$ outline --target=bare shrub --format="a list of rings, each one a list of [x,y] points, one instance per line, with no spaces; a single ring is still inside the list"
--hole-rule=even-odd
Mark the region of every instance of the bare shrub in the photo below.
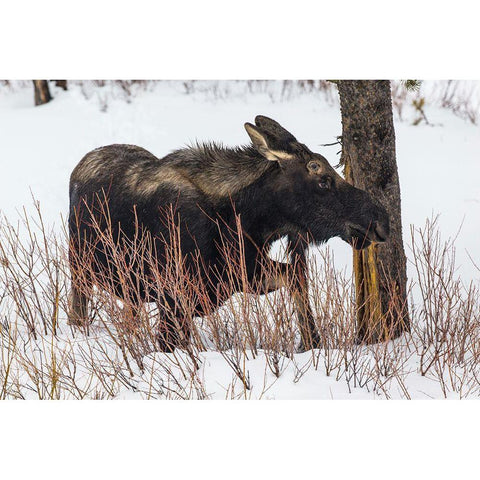
[[[418,287],[422,301],[415,313],[417,320],[414,325],[414,343],[419,359],[419,371],[422,376],[432,375],[440,383],[443,395],[447,397],[449,392],[456,392],[462,397],[474,392],[478,392],[479,350],[478,346],[480,338],[480,299],[478,286],[471,282],[465,285],[457,274],[456,269],[454,240],[442,241],[437,228],[437,218],[428,221],[424,229],[419,229],[416,233],[412,228],[412,253],[413,261],[418,278]]]
[[[114,242],[107,212],[103,212],[106,221],[96,226],[96,233],[109,254],[116,275],[96,264],[95,256],[83,251],[82,261],[73,262],[78,284],[89,296],[88,315],[75,327],[68,324],[70,281],[69,251],[66,233],[47,230],[38,205],[34,218],[26,216],[14,227],[3,217],[0,229],[0,398],[78,399],[91,398],[97,399],[138,397],[155,399],[266,398],[275,394],[277,382],[290,378],[291,386],[325,375],[344,385],[345,392],[364,392],[383,398],[418,398],[426,395],[462,398],[480,395],[480,302],[478,286],[472,283],[464,285],[456,272],[453,241],[442,242],[434,219],[423,228],[412,232],[410,260],[417,271],[410,294],[418,299],[411,307],[412,332],[392,341],[371,345],[358,344],[355,323],[355,307],[351,277],[335,268],[329,248],[309,257],[310,297],[322,343],[322,348],[299,354],[295,348],[300,337],[286,279],[286,287],[261,296],[263,285],[280,273],[264,254],[262,273],[255,283],[247,279],[240,220],[222,246],[226,267],[225,275],[205,274],[205,267],[200,256],[188,259],[181,255],[178,226],[171,211],[165,211],[165,220],[170,226],[165,246],[165,262],[158,262],[150,235],[139,228],[136,242]],[[174,320],[180,347],[171,352],[159,352],[159,340],[169,321]],[[216,281],[220,293],[228,299],[221,304],[208,293],[207,282]],[[149,286],[146,302],[141,285]],[[209,370],[209,362],[217,362],[217,370]],[[181,308],[183,316],[170,309]]]

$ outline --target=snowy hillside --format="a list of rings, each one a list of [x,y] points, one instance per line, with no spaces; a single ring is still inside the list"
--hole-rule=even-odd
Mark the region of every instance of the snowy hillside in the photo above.
[[[417,338],[401,338],[387,345],[358,348],[343,355],[338,349],[302,353],[280,359],[278,370],[272,369],[272,354],[260,348],[257,352],[244,351],[239,361],[236,352],[203,351],[198,354],[200,368],[196,371],[185,353],[171,354],[149,353],[144,359],[144,372],[133,362],[127,367],[119,349],[102,324],[94,325],[88,337],[67,327],[64,312],[59,315],[59,335],[41,332],[35,341],[29,341],[21,317],[4,297],[0,303],[2,331],[0,348],[13,354],[0,368],[0,385],[6,380],[3,397],[44,398],[216,398],[455,398],[480,395],[480,386],[474,378],[479,372],[478,361],[442,372],[424,367],[426,353]],[[214,140],[229,145],[245,144],[249,139],[242,125],[260,113],[276,119],[312,150],[321,153],[335,166],[338,162],[338,146],[321,146],[333,142],[341,132],[340,111],[334,93],[298,91],[282,96],[280,83],[270,83],[251,91],[242,83],[229,82],[211,89],[206,81],[201,89],[190,88],[182,82],[163,82],[136,90],[129,96],[107,83],[106,87],[71,85],[68,91],[53,89],[53,102],[34,108],[32,87],[0,88],[0,160],[3,172],[0,178],[0,211],[4,218],[0,223],[16,225],[25,206],[29,215],[36,215],[32,197],[38,201],[45,225],[61,238],[68,209],[68,182],[71,171],[85,153],[101,145],[124,143],[140,145],[160,157],[179,147],[200,140]],[[411,261],[411,229],[424,228],[427,220],[439,215],[435,226],[444,240],[455,237],[456,271],[463,287],[480,284],[480,127],[458,113],[443,107],[434,98],[437,87],[433,82],[425,82],[422,88],[425,93],[427,122],[412,125],[418,114],[407,100],[401,116],[396,112],[397,157],[401,186],[404,235],[407,256]],[[326,252],[332,255],[339,277],[350,278],[351,247],[338,239],[333,239],[325,246],[311,248],[311,257],[321,270]],[[408,268],[413,298],[418,310],[422,299],[415,267],[410,261]],[[379,368],[381,356],[399,361],[372,376],[371,371]],[[242,366],[248,385],[231,369],[234,356]],[[353,359],[356,371],[339,368],[342,358]],[[473,321],[480,321],[476,305],[472,314]],[[21,226],[19,238],[27,240],[27,232]],[[60,380],[52,391],[52,376]],[[100,369],[105,374],[107,386],[101,378]],[[466,379],[459,388],[461,374]],[[463,289],[458,297],[468,295]]]

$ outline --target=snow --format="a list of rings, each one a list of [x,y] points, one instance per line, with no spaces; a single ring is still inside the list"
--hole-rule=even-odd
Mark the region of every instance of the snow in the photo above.
[[[280,84],[271,84],[262,91],[251,92],[235,82],[223,83],[217,95],[206,89],[187,94],[183,82],[161,82],[145,89],[139,89],[127,100],[116,87],[83,87],[73,83],[67,92],[53,88],[54,101],[39,107],[33,107],[33,93],[30,88],[0,89],[0,156],[3,173],[0,177],[0,209],[11,223],[15,224],[23,208],[33,213],[32,195],[39,202],[45,223],[59,233],[68,210],[68,180],[71,171],[85,153],[99,146],[114,143],[127,143],[140,145],[160,157],[181,146],[203,140],[216,140],[228,145],[246,144],[249,139],[242,125],[260,113],[276,119],[312,149],[326,156],[332,165],[337,163],[339,146],[325,147],[320,145],[333,142],[341,132],[340,114],[337,102],[319,94],[297,92],[284,99],[279,97]],[[480,142],[479,127],[439,106],[429,105],[427,111],[430,124],[412,125],[413,112],[406,109],[402,121],[396,118],[397,159],[401,184],[404,237],[409,257],[410,227],[423,227],[427,219],[439,214],[438,227],[444,239],[455,237],[458,273],[464,283],[480,282],[480,272],[473,262],[480,266],[480,185]],[[225,359],[229,352],[208,351],[199,353],[199,369],[194,380],[187,378],[181,386],[177,385],[171,398],[256,398],[269,399],[406,398],[400,385],[391,380],[383,391],[354,385],[343,377],[337,380],[335,373],[327,376],[322,354],[309,352],[296,354],[294,359],[283,358],[283,370],[278,378],[269,370],[266,352],[259,350],[256,355],[246,352],[243,369],[248,372],[252,388],[246,390]],[[160,391],[152,392],[152,378],[161,375],[166,365],[189,365],[185,353],[180,352],[174,362],[170,354],[150,353],[144,359],[144,373],[136,369],[134,378],[113,388],[115,398],[162,398]],[[50,359],[52,351],[68,352],[67,358],[81,358],[83,348],[102,345],[113,355],[119,355],[114,345],[99,325],[88,338],[65,327],[57,340],[45,335],[40,351],[32,349],[32,358],[39,355]],[[418,358],[404,357],[405,384],[411,398],[458,398],[458,392],[443,394],[437,379],[418,374]],[[332,239],[327,246],[333,252],[337,270],[350,276],[351,248],[339,239]],[[20,368],[17,373],[19,383],[28,382],[27,374]],[[312,257],[316,259],[326,246],[311,248]],[[25,397],[38,399],[38,391],[26,391]],[[362,354],[367,362],[372,351],[366,348]],[[415,272],[409,263],[409,278],[414,279]],[[162,381],[176,376],[169,372]],[[83,382],[90,379],[86,370]],[[431,81],[422,88],[431,89]],[[397,348],[405,339],[395,342]]]

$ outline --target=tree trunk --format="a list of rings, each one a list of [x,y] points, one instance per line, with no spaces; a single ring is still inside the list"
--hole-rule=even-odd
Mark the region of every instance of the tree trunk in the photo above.
[[[34,85],[35,99],[35,106],[41,105],[47,103],[53,99],[50,93],[48,84],[47,80],[33,80]]]
[[[342,163],[344,167],[346,180],[369,193],[384,206],[389,214],[391,231],[389,239],[383,244],[373,244],[364,250],[354,250],[353,259],[356,295],[357,317],[357,332],[359,340],[371,343],[394,338],[409,329],[406,283],[406,259],[403,246],[401,218],[400,190],[395,151],[395,138],[390,85],[389,81],[345,81],[337,81],[340,98],[342,121]]]
[[[67,89],[67,80],[54,80],[56,86],[60,88],[61,88],[66,91]]]

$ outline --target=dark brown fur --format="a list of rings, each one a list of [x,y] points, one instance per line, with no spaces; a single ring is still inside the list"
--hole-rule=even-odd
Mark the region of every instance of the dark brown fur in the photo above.
[[[165,260],[165,239],[169,238],[161,213],[173,208],[179,223],[182,251],[185,258],[192,258],[199,252],[204,268],[201,274],[207,276],[213,271],[222,276],[226,267],[218,246],[226,236],[233,240],[239,217],[242,225],[242,245],[249,282],[255,283],[259,277],[259,259],[275,240],[287,234],[292,255],[292,265],[271,263],[279,273],[278,280],[263,286],[265,292],[279,287],[284,277],[296,278],[292,287],[304,348],[318,343],[314,320],[308,302],[305,268],[305,251],[309,242],[321,243],[334,236],[339,236],[359,249],[369,245],[371,241],[384,241],[388,235],[388,218],[384,208],[366,193],[353,187],[342,179],[322,156],[312,152],[276,122],[266,117],[257,116],[254,125],[244,125],[253,143],[246,147],[228,148],[213,144],[200,145],[176,151],[160,159],[140,147],[129,145],[112,145],[94,150],[86,155],[72,172],[70,184],[70,215],[69,219],[73,294],[70,322],[82,324],[88,317],[88,295],[81,291],[76,272],[85,255],[85,245],[99,244],[98,230],[92,229],[92,217],[99,207],[94,204],[102,198],[108,211],[113,235],[120,246],[125,239],[133,242],[138,226],[151,235],[156,260],[161,266]],[[169,350],[180,344],[176,322],[183,317],[182,308],[174,298],[163,296],[143,285],[139,301],[167,302],[177,318],[165,318],[170,339],[160,339],[161,348]],[[103,265],[114,279],[117,272],[110,266],[108,249],[97,246],[94,255],[96,265]],[[212,306],[223,301],[210,278]],[[205,308],[198,305],[196,313],[205,313]],[[120,287],[116,294],[123,296]]]

